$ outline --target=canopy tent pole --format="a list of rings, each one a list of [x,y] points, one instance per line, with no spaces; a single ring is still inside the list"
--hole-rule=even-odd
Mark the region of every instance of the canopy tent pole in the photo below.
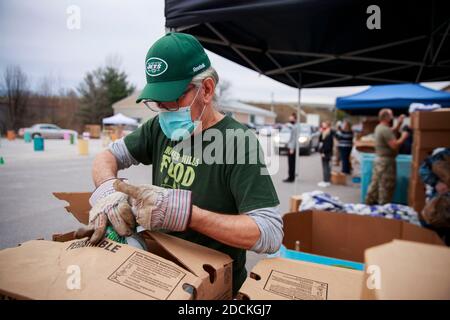
[[[295,178],[295,179],[294,186],[295,184],[294,190],[296,196],[298,193],[298,182],[300,178],[300,157],[299,155],[300,151],[300,147],[298,139],[298,135],[296,138],[295,136],[295,169],[294,174],[297,175],[298,173],[298,178]],[[301,103],[301,99],[302,79],[302,75],[300,71],[299,73],[298,86],[298,95],[297,116],[297,124],[298,133],[300,133],[300,129]]]

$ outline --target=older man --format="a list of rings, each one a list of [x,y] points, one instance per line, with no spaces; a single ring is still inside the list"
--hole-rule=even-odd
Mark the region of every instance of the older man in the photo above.
[[[404,131],[399,139],[396,139],[395,133],[398,131],[403,120],[404,116],[400,116],[397,124],[395,128],[392,128],[394,117],[391,109],[383,109],[379,111],[379,123],[375,129],[375,147],[376,157],[372,173],[372,179],[366,197],[366,204],[384,204],[392,202],[396,184],[396,156],[400,147],[408,137],[408,133]]]
[[[181,33],[168,33],[156,42],[149,50],[145,60],[147,84],[137,101],[143,101],[149,107],[158,112],[157,116],[149,120],[133,133],[115,142],[95,158],[93,166],[93,178],[96,188],[91,198],[90,226],[95,230],[90,240],[95,243],[103,237],[107,225],[111,224],[120,235],[125,236],[133,232],[134,224],[131,205],[136,216],[136,222],[147,230],[163,230],[175,236],[224,252],[233,258],[233,290],[235,294],[246,278],[246,249],[261,253],[272,253],[278,250],[283,236],[278,197],[264,163],[260,161],[251,161],[255,153],[259,153],[260,147],[250,130],[230,117],[222,114],[215,109],[215,89],[218,82],[218,76],[202,46],[193,36]],[[140,163],[152,166],[152,185],[132,186],[117,179],[117,171]],[[256,147],[249,146],[248,139],[256,143]],[[205,152],[213,156],[204,159]],[[187,154],[190,146],[195,152]],[[196,148],[200,149],[200,155],[195,153]]]

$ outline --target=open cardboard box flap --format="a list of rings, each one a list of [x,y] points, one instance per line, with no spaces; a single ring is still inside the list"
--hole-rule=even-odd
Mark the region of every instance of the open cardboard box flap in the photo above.
[[[91,207],[89,203],[89,199],[92,194],[89,192],[54,192],[53,195],[57,198],[66,201],[70,204],[64,208],[75,217],[79,222],[83,224],[88,225],[89,221],[89,211]]]
[[[450,299],[450,249],[446,247],[420,243],[398,240],[368,249],[365,253],[366,268],[372,267],[370,272],[366,273],[366,278],[365,283],[372,282],[371,289],[364,284],[362,298],[366,299],[446,299]],[[374,265],[377,269],[372,269]]]
[[[154,254],[109,240],[104,240],[98,247],[90,247],[86,240],[76,240],[62,243],[58,242],[39,240],[31,240],[18,247],[0,250],[0,293],[13,298],[36,299],[181,299],[189,299],[193,297],[183,289],[186,284],[198,289],[201,285],[201,279],[171,261],[163,260]]]
[[[253,268],[249,278],[248,277],[239,292],[239,298],[244,300],[248,299],[252,300],[269,299],[273,300],[284,299],[321,300],[350,299],[348,300],[360,299],[364,275],[362,271],[353,270],[316,264],[294,260],[279,258],[263,259]]]
[[[227,255],[215,250],[175,237],[163,233],[155,232],[147,232],[146,233],[168,252],[174,254],[177,260],[185,266],[191,272],[198,276],[202,276],[206,274],[205,269],[203,266],[208,265],[212,267],[216,270],[222,268],[227,264],[232,263],[232,259]],[[144,236],[145,239],[148,236]]]
[[[375,217],[363,216],[352,214],[313,210],[305,211],[288,213],[283,216],[284,228],[283,244],[289,249],[295,249],[295,241],[300,241],[300,251],[341,259],[359,262],[364,262],[364,251],[368,248],[389,242],[395,239],[414,241],[440,245],[444,244],[435,232],[403,221]]]

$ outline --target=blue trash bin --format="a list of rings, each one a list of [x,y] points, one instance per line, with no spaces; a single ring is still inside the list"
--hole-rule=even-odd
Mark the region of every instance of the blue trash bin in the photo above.
[[[30,143],[32,141],[31,134],[30,132],[25,132],[24,135],[24,140],[26,143]]]
[[[392,202],[402,204],[408,204],[408,189],[411,171],[412,155],[405,155],[401,154],[396,157],[396,186]],[[373,164],[376,156],[375,154],[365,153],[361,153],[361,202],[364,203],[367,192],[371,181]]]
[[[43,138],[39,136],[34,138],[34,151],[44,151],[44,138]]]

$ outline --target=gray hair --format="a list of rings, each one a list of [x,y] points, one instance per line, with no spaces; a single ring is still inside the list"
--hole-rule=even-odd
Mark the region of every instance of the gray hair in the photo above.
[[[393,116],[392,110],[387,108],[384,108],[379,111],[378,117],[380,121],[386,120],[390,120]]]
[[[204,80],[208,78],[212,78],[214,82],[216,88],[219,81],[219,77],[217,72],[211,65],[209,68],[193,77],[191,81],[192,85],[193,84],[197,87],[201,86],[203,80]],[[214,93],[213,102],[216,103],[217,101],[217,95],[218,94]]]

